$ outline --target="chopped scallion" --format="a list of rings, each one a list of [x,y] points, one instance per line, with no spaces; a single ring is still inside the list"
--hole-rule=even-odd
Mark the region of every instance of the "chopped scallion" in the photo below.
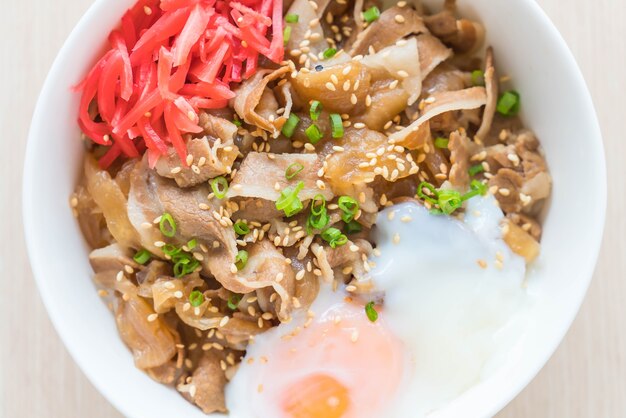
[[[345,244],[348,242],[346,235],[342,234],[340,230],[333,227],[331,227],[323,231],[321,235],[322,239],[329,243],[332,249]]]
[[[485,195],[486,194],[488,189],[487,185],[478,180],[475,179],[471,181],[470,186],[470,191],[464,195],[462,197],[463,202],[464,201],[469,199],[475,196],[481,195]]]
[[[500,97],[497,103],[497,111],[501,114],[505,116],[512,116],[516,115],[519,111],[520,107],[520,96],[518,92],[511,90],[503,93]]]
[[[362,225],[356,221],[354,220],[349,221],[351,222],[346,223],[344,230],[345,234],[353,234],[358,233],[362,231]]]
[[[299,19],[299,15],[297,14],[287,14],[285,17],[285,21],[288,23],[298,23]]]
[[[237,310],[239,302],[241,301],[241,295],[234,293],[232,293],[229,297],[227,302],[227,306],[232,310]]]
[[[485,76],[484,71],[480,70],[474,70],[471,74],[471,81],[474,86],[484,86],[485,84]]]
[[[246,235],[250,232],[250,228],[249,227],[245,222],[241,221],[237,221],[234,225],[234,229],[237,235],[242,236]]]
[[[378,313],[375,309],[374,307],[375,303],[372,301],[365,305],[365,311],[368,318],[371,322],[375,322],[378,318]]]
[[[299,122],[300,122],[300,118],[296,115],[292,113],[291,112],[288,119],[285,123],[282,128],[282,133],[285,137],[290,138],[292,137]]]
[[[349,196],[341,196],[338,200],[338,205],[342,212],[342,220],[347,223],[353,220],[359,209],[359,205],[357,201],[353,198]]]
[[[437,198],[438,200],[438,193],[435,187],[431,183],[425,182],[421,182],[418,186],[417,191],[417,195],[422,199],[432,204],[438,204]],[[427,195],[424,191],[424,189],[427,189],[431,195]]]
[[[482,164],[478,164],[469,168],[468,172],[470,176],[474,176],[480,173],[485,171],[484,167]]]
[[[189,258],[182,258],[174,264],[173,268],[174,276],[178,278],[182,277],[194,272],[200,265],[198,260]]]
[[[197,245],[197,240],[195,239],[193,239],[189,241],[188,240],[187,247],[189,250],[193,250]]]
[[[321,236],[325,241],[330,242],[340,237],[341,233],[342,232],[338,229],[333,227],[330,227],[321,233]]]
[[[458,191],[449,189],[443,189],[438,191],[438,204],[440,209],[444,214],[449,215],[462,206],[463,200],[460,193]]]
[[[244,250],[239,250],[235,258],[235,264],[238,270],[242,270],[246,266],[248,259],[248,252]]]
[[[317,143],[322,139],[323,135],[317,125],[313,123],[305,130],[305,133],[311,144],[315,144]]]
[[[293,178],[302,171],[303,171],[304,167],[302,163],[296,162],[297,163],[293,163],[288,166],[285,172],[285,175],[286,179],[290,180]]]
[[[312,200],[311,205],[311,212],[307,220],[307,232],[311,234],[313,230],[320,230],[324,228],[328,223],[330,219],[326,207],[326,200],[321,194],[317,194]]]
[[[152,255],[148,250],[144,249],[140,250],[135,254],[133,258],[135,262],[141,265],[145,264],[149,261],[152,256]]]
[[[242,122],[239,118],[238,115],[235,114],[233,118],[233,119],[232,123],[238,127],[240,127],[242,126]]]
[[[290,217],[301,211],[303,207],[302,201],[298,198],[298,194],[304,187],[304,182],[299,181],[294,188],[288,187],[281,191],[280,197],[278,199],[275,204],[276,208],[284,212],[286,217]]]
[[[284,45],[286,46],[288,43],[289,42],[292,30],[291,26],[286,26],[283,31],[283,35]]]
[[[370,23],[376,20],[380,17],[380,10],[375,6],[374,6],[363,12],[363,18],[366,22]]]
[[[441,137],[439,137],[435,139],[434,143],[435,147],[442,149],[447,149],[448,147],[449,141],[447,138]]]
[[[322,111],[323,107],[320,101],[315,100],[311,102],[310,111],[310,116],[313,121],[317,121]]]
[[[189,301],[192,306],[195,307],[201,306],[205,299],[203,293],[198,290],[194,290],[190,293],[189,297]]]
[[[333,113],[334,114],[330,114],[330,121],[332,133],[332,138],[342,138],[344,134],[344,130],[343,123],[341,116],[339,114]]]
[[[332,58],[337,52],[337,50],[338,49],[330,47],[332,48],[328,48],[323,52],[323,56],[325,59],[329,59]]]
[[[172,216],[168,213],[164,213],[161,217],[159,224],[160,230],[163,235],[170,238],[176,234],[176,224]]]
[[[221,176],[209,180],[209,183],[215,196],[219,199],[223,199],[228,191],[228,183],[225,177]]]

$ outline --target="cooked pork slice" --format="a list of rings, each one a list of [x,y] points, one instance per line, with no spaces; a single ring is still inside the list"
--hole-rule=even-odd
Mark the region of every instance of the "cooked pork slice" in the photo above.
[[[239,220],[254,221],[264,223],[281,218],[285,214],[278,210],[274,201],[258,198],[236,198],[232,200],[237,203],[239,209],[233,213],[232,219]]]
[[[448,48],[437,38],[429,34],[425,33],[417,36],[417,42],[420,59],[420,68],[423,79],[429,74],[439,65],[445,61],[453,55],[453,51]]]
[[[179,385],[177,388],[183,395],[187,399],[197,405],[204,413],[209,414],[216,412],[226,412],[224,389],[227,381],[224,371],[219,363],[224,362],[224,355],[214,350],[204,353],[197,366],[187,383]]]
[[[438,13],[424,18],[424,21],[429,30],[436,36],[452,47],[458,54],[470,54],[481,46],[484,40],[485,30],[479,23],[464,19],[457,20],[454,13],[451,9],[446,9]]]
[[[88,155],[85,159],[84,167],[86,186],[89,193],[95,203],[105,218],[107,226],[111,234],[119,244],[125,247],[135,247],[139,241],[135,230],[132,226],[127,213],[127,202],[126,197],[117,183],[106,170],[101,170],[98,163],[92,155]]]
[[[186,162],[182,162],[174,148],[170,148],[167,155],[159,159],[156,165],[157,172],[162,176],[174,179],[180,187],[190,187],[206,181],[211,178],[230,172],[233,164],[239,153],[239,149],[234,143],[234,138],[237,132],[237,127],[232,123],[222,118],[203,113],[200,117],[200,125],[204,127],[206,136],[198,138],[192,138],[187,142],[188,158]]]
[[[172,181],[162,177],[148,167],[146,159],[137,163],[134,174],[129,195],[129,217],[133,225],[140,233],[143,247],[156,254],[162,255],[162,251],[155,243],[164,239],[157,225],[149,226],[155,219],[167,212],[172,216],[177,225],[177,237],[181,244],[195,237],[206,244],[208,248],[219,248],[228,247],[232,254],[236,246],[234,232],[231,226],[220,223],[221,217],[217,220],[213,212],[217,211],[221,205],[214,199],[208,200],[209,190],[207,185],[199,186],[188,189],[181,189]]]
[[[362,32],[357,37],[348,54],[352,56],[361,55],[367,55],[371,47],[377,51],[394,44],[408,35],[424,33],[428,31],[421,16],[413,9],[409,7],[401,7],[395,6],[382,12],[379,18],[371,24]]]
[[[468,189],[470,182],[469,169],[472,164],[469,158],[479,151],[481,147],[470,140],[464,132],[455,131],[450,136],[448,147],[450,151],[450,158],[451,166],[449,180],[453,187],[460,191],[464,191]]]
[[[228,198],[239,197],[249,197],[275,201],[281,196],[281,191],[288,187],[292,187],[301,180],[305,185],[297,196],[303,201],[308,200],[319,194],[323,195],[327,200],[331,200],[333,196],[332,191],[328,189],[320,189],[317,183],[319,179],[317,172],[323,167],[316,154],[274,154],[251,152],[245,158],[231,183],[227,194]],[[290,179],[286,178],[287,168],[296,172],[300,165],[304,168]]]
[[[294,0],[286,14],[298,15],[298,22],[289,25],[291,29],[289,40],[284,48],[287,50],[294,50],[299,49],[302,42],[307,40],[311,53],[316,55],[325,50],[329,47],[321,25],[310,26],[309,22],[313,21],[321,16],[322,11],[319,4],[313,4],[308,0]]]
[[[274,71],[268,70],[258,70],[255,75],[242,83],[237,89],[236,96],[232,101],[232,105],[239,117],[246,122],[272,134],[277,134],[286,120],[283,116],[271,121],[257,112],[259,105],[269,83],[288,74],[291,70],[287,65]]]
[[[117,243],[115,243],[108,246],[93,250],[89,255],[89,260],[92,267],[95,272],[107,271],[112,270],[117,272],[125,269],[126,265],[136,270],[141,266],[135,262],[132,257],[133,253],[129,248],[125,248]]]
[[[175,336],[171,331],[163,318],[157,315],[149,304],[142,298],[132,295],[128,295],[126,300],[120,298],[116,312],[116,321],[121,338],[132,351],[135,364],[139,369],[147,369],[161,366],[168,362],[177,353]]]
[[[476,133],[476,137],[482,139],[487,137],[491,128],[497,105],[498,95],[498,81],[494,65],[493,50],[490,46],[487,50],[484,73],[487,98],[487,103],[485,107],[482,119],[482,122],[479,129]]]
[[[234,263],[236,252],[223,251],[208,258],[207,263],[211,272],[224,287],[232,292],[244,294],[266,288],[272,288],[280,302],[280,307],[275,314],[281,319],[286,319],[289,313],[293,291],[294,272],[286,262],[286,258],[267,240],[262,240],[246,247],[248,254],[247,264],[240,271]]]
[[[422,124],[437,116],[447,112],[458,110],[479,108],[485,105],[487,100],[485,89],[482,87],[473,87],[467,89],[450,92],[443,92],[432,95],[430,101],[432,103],[425,107],[419,118],[405,128],[389,136],[390,143],[394,144],[406,141],[407,137],[414,132],[418,132]]]

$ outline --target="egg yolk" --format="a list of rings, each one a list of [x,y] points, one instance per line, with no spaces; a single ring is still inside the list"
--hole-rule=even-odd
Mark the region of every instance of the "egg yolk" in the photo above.
[[[350,401],[347,388],[333,377],[323,374],[308,376],[298,381],[285,392],[282,403],[282,408],[286,416],[290,418],[339,418],[343,417],[349,406]]]
[[[324,309],[313,312],[307,323],[300,324],[288,333],[280,335],[280,339],[263,346],[263,352],[257,352],[256,356],[264,360],[253,366],[256,374],[251,387],[257,387],[262,383],[263,391],[257,392],[254,409],[260,418],[357,418],[377,416],[387,403],[391,401],[403,378],[406,361],[403,343],[386,327],[384,311],[380,310],[377,322],[371,322],[366,315],[363,305],[340,299]]]

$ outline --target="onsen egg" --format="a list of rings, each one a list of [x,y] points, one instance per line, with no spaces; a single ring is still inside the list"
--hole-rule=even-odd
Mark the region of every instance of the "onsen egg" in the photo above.
[[[323,287],[315,302],[307,312],[297,316],[288,324],[284,324],[259,336],[251,346],[238,371],[226,389],[227,405],[233,418],[344,418],[378,416],[391,401],[401,384],[408,357],[403,344],[387,327],[383,311],[376,322],[370,322],[362,304],[353,302],[341,292],[334,292],[328,287]]]
[[[257,337],[226,390],[227,405],[233,418],[413,418],[429,416],[501,367],[503,357],[514,358],[511,353],[525,331],[524,312],[528,299],[522,285],[525,273],[525,261],[512,252],[503,241],[499,225],[503,215],[492,196],[473,198],[467,203],[464,219],[433,215],[424,207],[415,203],[404,203],[387,208],[380,213],[372,236],[377,246],[371,277],[367,278],[384,297],[377,322],[369,322],[362,303],[352,302],[341,289],[335,292],[325,285],[308,312],[297,312],[290,323],[281,325]]]

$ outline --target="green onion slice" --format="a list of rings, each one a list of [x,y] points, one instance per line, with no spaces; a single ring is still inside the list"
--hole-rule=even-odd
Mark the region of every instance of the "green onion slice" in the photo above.
[[[250,232],[250,228],[249,227],[245,222],[241,221],[237,221],[233,226],[235,231],[237,235],[241,236],[245,236],[246,235]]]
[[[485,86],[485,76],[484,71],[480,70],[474,70],[471,74],[471,81],[474,86]]]
[[[292,137],[299,122],[300,122],[300,118],[296,115],[292,113],[291,112],[288,119],[285,123],[282,128],[282,133],[285,137],[290,138]]]
[[[223,199],[228,191],[229,186],[227,181],[225,177],[221,176],[209,180],[209,183],[211,187],[213,192],[218,199]]]
[[[444,189],[438,191],[438,204],[440,209],[444,214],[449,215],[462,206],[463,200],[461,194],[457,191],[449,189]]]
[[[287,14],[285,17],[285,21],[288,23],[298,23],[299,19],[299,15],[297,14]]]
[[[329,59],[333,57],[337,52],[337,50],[338,49],[330,47],[332,48],[328,48],[323,52],[323,56],[325,59]]]
[[[313,123],[305,130],[305,133],[311,144],[315,144],[317,143],[322,139],[323,135],[317,125]]]
[[[317,121],[323,109],[323,107],[320,101],[315,100],[311,102],[310,111],[310,116],[313,121]]]
[[[345,245],[348,241],[347,235],[341,234],[338,238],[328,243],[330,244],[331,248],[335,248],[339,246]]]
[[[374,307],[375,303],[371,301],[365,305],[365,311],[368,318],[371,322],[375,322],[378,318],[378,313],[375,309]]]
[[[329,223],[330,219],[329,215],[327,213],[326,204],[326,200],[321,194],[317,194],[312,200],[311,205],[311,212],[307,220],[307,231],[310,235],[313,230],[320,230],[324,228]]]
[[[353,198],[349,196],[341,196],[338,200],[338,205],[342,212],[342,220],[347,223],[353,220],[355,216],[359,209],[359,205],[357,201]]]
[[[298,162],[297,162],[289,165],[285,171],[285,175],[286,179],[290,180],[292,179],[304,169],[304,165]]]
[[[470,186],[470,192],[469,192],[462,196],[462,200],[464,201],[476,196],[480,195],[483,196],[487,193],[488,188],[487,185],[478,180],[475,179],[471,181]]]
[[[287,217],[290,217],[301,211],[303,207],[302,201],[298,198],[298,194],[304,187],[304,182],[299,181],[294,188],[288,187],[281,191],[281,194],[275,205],[277,209],[283,211]]]
[[[330,115],[330,121],[332,133],[332,138],[336,138],[335,139],[343,137],[344,133],[343,122],[340,115],[335,113],[331,114]]]
[[[187,242],[187,247],[189,250],[193,250],[197,245],[197,240],[195,239],[193,239]]]
[[[370,23],[376,20],[380,17],[380,10],[375,6],[374,6],[363,12],[363,18],[366,22]]]
[[[333,227],[331,227],[323,231],[321,235],[322,239],[329,243],[332,248],[346,244],[348,242],[348,238],[338,229]]]
[[[291,26],[286,26],[283,31],[284,45],[286,46],[288,43],[289,42],[292,30]]]
[[[246,266],[248,259],[248,252],[244,250],[239,250],[235,258],[235,264],[238,270],[242,270]]]
[[[321,236],[325,241],[330,242],[340,237],[341,233],[342,232],[338,229],[333,227],[331,227],[322,232]]]
[[[174,274],[177,278],[185,276],[194,272],[200,265],[197,259],[186,258],[182,259],[174,264],[173,269]]]
[[[421,182],[418,186],[417,191],[417,195],[422,199],[432,204],[438,204],[438,193],[435,187],[431,183],[427,182]],[[424,193],[424,189],[426,189],[433,195],[431,196]]]
[[[362,231],[362,225],[356,221],[352,220],[347,223],[346,224],[344,230],[346,234],[353,234],[358,233]]]
[[[231,293],[233,294],[230,294],[227,302],[229,309],[234,310],[232,311],[237,310],[239,302],[241,301],[241,295],[235,293]]]
[[[232,123],[238,127],[240,127],[242,126],[242,122],[239,118],[235,113]]]
[[[176,234],[176,224],[172,216],[168,213],[164,213],[161,217],[159,224],[160,230],[163,235],[170,238]]]
[[[478,164],[473,166],[468,169],[468,172],[470,176],[474,176],[480,173],[485,171],[484,167],[482,164]]]
[[[189,297],[189,301],[192,306],[195,307],[201,306],[205,299],[203,293],[198,290],[194,290],[190,293]]]
[[[435,139],[434,143],[435,147],[442,149],[447,149],[448,147],[449,141],[447,138],[439,137]]]
[[[326,211],[326,200],[324,196],[320,194],[316,194],[312,200],[311,205],[311,213],[315,214],[316,215],[320,215],[324,212]]]
[[[520,96],[518,92],[511,90],[503,93],[500,97],[497,103],[497,111],[501,114],[505,116],[512,116],[516,115],[519,111],[520,107]]]
[[[140,250],[135,254],[133,258],[135,262],[141,265],[145,264],[151,259],[152,255],[148,250],[144,249],[143,249],[141,250]]]

